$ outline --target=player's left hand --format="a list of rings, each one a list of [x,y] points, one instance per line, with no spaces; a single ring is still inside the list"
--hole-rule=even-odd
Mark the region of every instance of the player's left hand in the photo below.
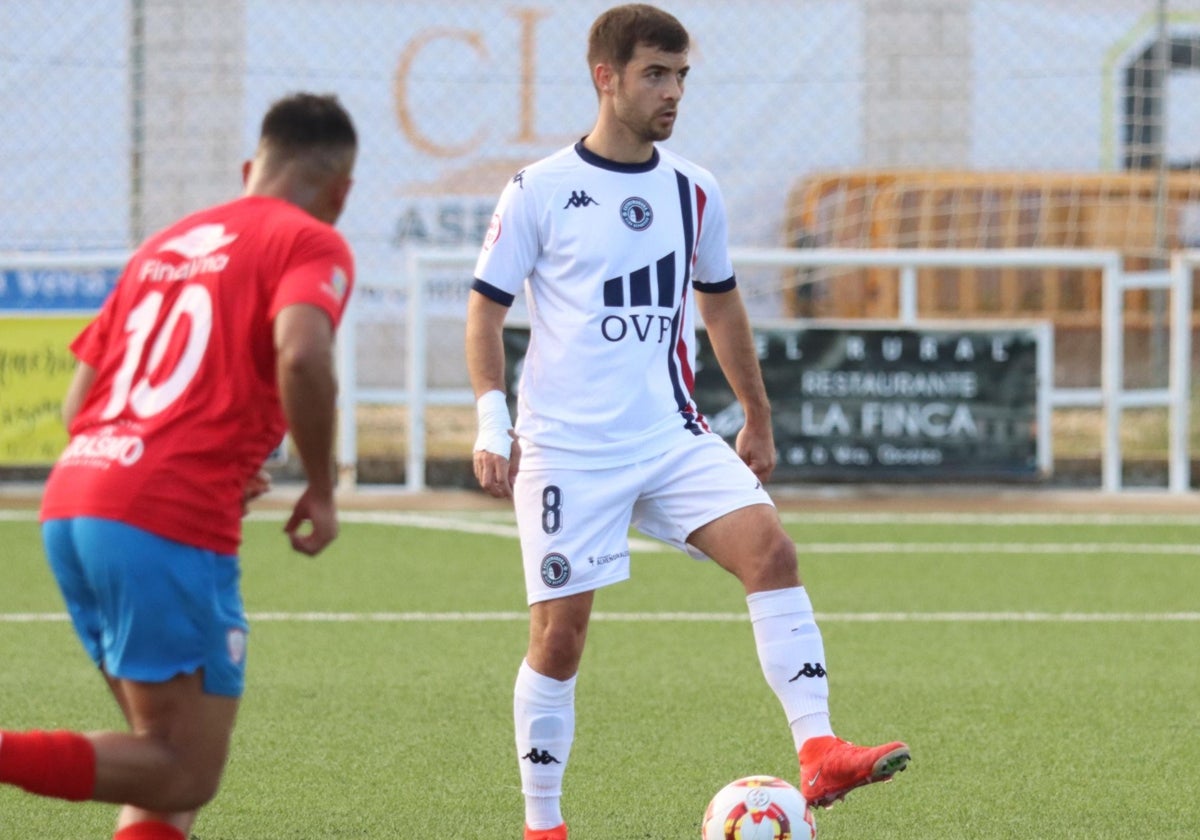
[[[264,469],[260,469],[257,473],[248,480],[243,492],[243,517],[249,512],[249,506],[251,502],[268,492],[271,488],[271,474]]]
[[[284,527],[284,531],[288,534],[292,547],[297,551],[314,557],[337,537],[338,525],[335,503],[332,494],[318,493],[309,485],[296,502],[291,515]]]
[[[765,484],[769,479],[776,465],[777,455],[773,438],[773,432],[769,424],[762,427],[747,424],[738,432],[735,448],[737,453],[761,482]]]

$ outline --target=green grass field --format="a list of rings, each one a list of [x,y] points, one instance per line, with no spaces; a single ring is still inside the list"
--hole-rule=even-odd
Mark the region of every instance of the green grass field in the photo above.
[[[841,735],[864,743],[902,737],[913,747],[914,763],[894,783],[860,791],[817,817],[822,840],[871,838],[1200,838],[1200,518],[1169,516],[977,515],[855,515],[785,516],[801,550],[801,566],[822,624],[831,679],[834,726]],[[244,556],[244,595],[252,620],[248,686],[222,791],[196,826],[201,840],[298,840],[333,838],[518,840],[523,814],[511,732],[511,689],[526,637],[517,545],[508,515],[347,515],[339,541],[317,560],[290,554],[275,516],[247,522]],[[733,778],[758,772],[796,779],[796,761],[782,713],[760,674],[740,589],[725,573],[676,553],[634,549],[634,580],[601,592],[578,687],[578,728],[563,800],[574,840],[692,840],[710,794]],[[36,526],[27,513],[0,514],[0,727],[103,729],[120,723],[115,707],[73,638],[42,557]],[[112,806],[55,802],[0,788],[0,838],[84,840],[111,837]]]

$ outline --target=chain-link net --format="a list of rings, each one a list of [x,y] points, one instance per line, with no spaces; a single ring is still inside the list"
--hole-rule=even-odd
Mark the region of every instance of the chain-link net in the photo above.
[[[1053,246],[1119,249],[1132,269],[1160,269],[1168,250],[1200,242],[1200,0],[691,0],[667,5],[692,32],[691,75],[671,148],[714,171],[725,195],[734,246],[971,247]],[[183,213],[237,194],[240,162],[252,152],[261,114],[274,98],[299,89],[337,93],[356,119],[362,142],[355,187],[341,226],[357,252],[361,285],[394,285],[399,291],[359,296],[364,327],[357,357],[365,385],[403,385],[404,252],[420,246],[479,246],[502,184],[521,166],[581,137],[593,122],[595,101],[584,58],[586,32],[607,1],[357,0],[2,0],[0,19],[0,137],[0,250],[121,250]],[[921,313],[951,317],[1049,317],[1062,328],[1093,329],[1099,322],[1099,277],[1094,272],[975,269],[921,273]],[[855,269],[799,277],[796,272],[756,270],[740,274],[755,316],[895,316],[895,273]],[[462,385],[461,316],[470,266],[446,273],[434,299],[430,379],[438,385]],[[1152,327],[1162,305],[1151,292],[1130,298],[1131,326]]]

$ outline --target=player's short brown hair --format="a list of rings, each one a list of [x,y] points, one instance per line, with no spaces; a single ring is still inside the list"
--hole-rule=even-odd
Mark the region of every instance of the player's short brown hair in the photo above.
[[[688,50],[690,43],[688,32],[673,15],[648,4],[626,4],[609,9],[595,20],[589,32],[587,59],[590,69],[601,63],[607,63],[619,70],[627,65],[638,45],[645,45],[671,53],[681,53]]]

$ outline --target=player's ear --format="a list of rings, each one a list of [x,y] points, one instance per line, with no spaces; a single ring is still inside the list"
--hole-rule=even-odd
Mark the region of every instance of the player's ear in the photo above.
[[[343,210],[353,183],[353,179],[349,175],[335,182],[333,186],[333,192],[332,199],[335,212],[335,219],[340,216]]]
[[[245,160],[242,165],[242,174],[243,186],[248,185],[252,164],[252,160]]]
[[[602,62],[595,65],[593,69],[593,81],[598,93],[605,94],[612,94],[615,81],[615,74],[612,67],[606,63]]]

